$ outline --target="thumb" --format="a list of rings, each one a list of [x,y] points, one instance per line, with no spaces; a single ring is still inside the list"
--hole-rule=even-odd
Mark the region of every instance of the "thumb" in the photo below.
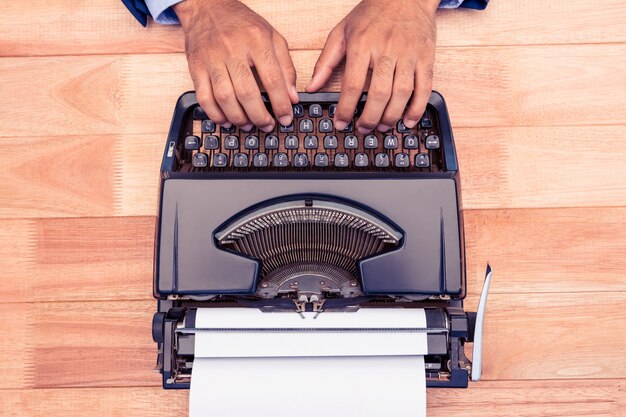
[[[305,89],[308,93],[317,91],[325,85],[331,76],[334,69],[342,60],[346,52],[343,23],[341,23],[332,30],[327,39],[324,47],[316,63],[312,77]]]

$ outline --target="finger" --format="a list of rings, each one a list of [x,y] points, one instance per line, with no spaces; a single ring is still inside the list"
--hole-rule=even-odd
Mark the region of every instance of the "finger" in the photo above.
[[[272,131],[274,124],[273,119],[267,110],[263,102],[260,91],[257,84],[249,64],[247,60],[243,57],[236,60],[231,60],[226,64],[238,103],[242,107],[248,119],[256,126],[265,132]]]
[[[335,125],[337,130],[343,130],[349,123],[353,119],[356,106],[363,92],[366,80],[370,62],[370,58],[369,51],[365,52],[347,50],[346,65],[338,104],[335,116]]]
[[[276,56],[283,73],[291,101],[294,104],[299,101],[296,85],[297,74],[289,52],[287,41],[280,35],[277,33],[273,40],[275,49]]]
[[[432,64],[429,64],[424,67],[419,68],[416,72],[416,83],[413,98],[405,115],[403,120],[406,127],[410,128],[414,127],[422,116],[424,112],[432,91],[432,83],[433,75]]]
[[[223,112],[215,100],[208,72],[203,68],[192,69],[190,64],[190,72],[195,88],[197,101],[211,120],[220,125],[226,127],[230,127],[230,124]]]
[[[305,89],[308,92],[315,92],[324,86],[330,78],[334,69],[342,60],[346,52],[346,48],[343,25],[340,23],[336,28],[332,30],[327,39],[323,49],[315,65],[312,77]]]
[[[238,101],[227,69],[225,65],[221,64],[220,66],[215,66],[209,69],[209,74],[214,98],[224,113],[229,122],[238,126],[247,126],[250,122]]]
[[[358,121],[357,128],[361,134],[369,133],[378,125],[391,97],[396,61],[392,58],[388,56],[382,56],[375,61],[365,107]]]
[[[276,56],[273,44],[269,43],[263,47],[254,51],[251,57],[260,79],[269,97],[274,115],[282,125],[289,125],[293,119],[293,112],[291,102],[285,81],[285,77],[280,66],[280,64]]]
[[[402,116],[407,107],[408,102],[415,86],[415,62],[411,59],[402,59],[397,62],[395,72],[391,98],[382,116],[381,123],[377,128],[381,131],[386,131],[398,121]]]

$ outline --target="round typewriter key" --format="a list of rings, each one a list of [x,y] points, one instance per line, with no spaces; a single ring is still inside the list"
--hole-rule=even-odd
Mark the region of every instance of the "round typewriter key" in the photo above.
[[[414,135],[408,135],[404,137],[404,148],[407,149],[417,149],[419,145],[419,143],[418,138]]]
[[[371,134],[366,136],[364,140],[364,144],[365,148],[370,149],[374,149],[378,147],[378,138],[374,135]]]
[[[199,106],[198,106],[194,108],[193,113],[193,118],[196,120],[206,119],[208,117],[207,116],[203,109]]]
[[[203,120],[201,124],[201,129],[203,133],[211,133],[215,132],[215,123],[211,120],[210,120],[206,119],[208,120]]]
[[[429,135],[425,140],[425,145],[427,149],[431,150],[435,149],[439,149],[440,145],[440,141],[438,136],[436,135]]]
[[[273,135],[267,135],[265,139],[265,149],[278,149],[279,145],[279,140],[277,136]]]
[[[184,143],[185,150],[198,150],[200,146],[200,139],[196,136],[191,135],[193,136],[187,136],[185,140],[185,145]]]
[[[322,115],[322,109],[321,105],[317,104],[311,104],[309,107],[309,116],[312,117],[321,117]]]
[[[285,138],[285,148],[288,149],[298,149],[299,145],[299,140],[297,136],[293,135],[290,135]]]
[[[338,107],[334,104],[331,104],[328,109],[328,113],[331,118],[334,117],[334,116],[336,112],[336,107]]]
[[[336,136],[332,135],[329,135],[324,137],[324,148],[327,149],[336,149],[338,146],[338,141]]]
[[[364,153],[357,153],[355,157],[355,166],[360,167],[367,167],[369,163],[368,159],[368,155]]]
[[[429,156],[427,154],[421,153],[415,156],[415,166],[419,168],[426,168],[430,166]]]
[[[214,150],[219,148],[219,138],[213,135],[209,135],[204,138],[204,148],[208,150]]]
[[[401,168],[409,167],[410,161],[408,154],[404,153],[399,153],[395,155],[395,166]]]
[[[398,140],[397,136],[393,135],[387,135],[384,140],[384,148],[387,149],[397,149],[398,147]]]
[[[229,135],[224,138],[224,145],[225,149],[230,150],[234,150],[239,148],[239,139],[237,136],[233,135]]]
[[[356,136],[352,135],[347,135],[344,140],[344,148],[347,149],[357,149],[358,147],[358,140]]]
[[[329,163],[329,159],[327,154],[325,153],[317,153],[315,156],[314,163],[316,167],[327,167]]]
[[[197,153],[193,156],[192,165],[197,168],[202,168],[207,166],[208,164],[208,159],[206,154],[204,153]]]
[[[333,131],[333,124],[332,120],[324,118],[320,120],[319,125],[319,131],[322,133],[329,133]]]
[[[302,105],[300,104],[296,104],[294,105],[293,106],[293,113],[294,117],[300,117],[304,116],[304,109]]]
[[[411,131],[411,129],[406,127],[404,124],[403,120],[399,120],[397,123],[397,131],[400,133],[410,133]]]
[[[220,126],[220,129],[221,133],[234,133],[236,127],[233,125],[232,125],[229,127]]]
[[[279,127],[281,133],[286,133],[293,132],[294,130],[294,123],[292,119],[292,122],[288,125],[286,126],[280,125],[280,129]]]
[[[310,119],[301,119],[299,123],[299,131],[303,133],[309,133],[313,132],[313,129],[314,125],[312,120]]]
[[[245,139],[244,145],[246,149],[258,149],[259,145],[259,140],[257,136],[253,135],[248,135]]]
[[[266,154],[264,153],[256,153],[253,159],[253,163],[254,167],[267,167],[268,165],[268,158]]]
[[[303,153],[296,153],[293,158],[293,166],[297,168],[301,168],[309,166],[308,165],[308,158],[307,154]]]
[[[288,159],[287,154],[280,152],[274,156],[274,166],[277,167],[284,167],[288,166]]]
[[[304,140],[304,145],[305,149],[317,149],[318,147],[318,140],[317,136],[313,135],[307,135]]]
[[[340,152],[335,155],[334,165],[337,167],[343,168],[348,166],[349,165],[349,161],[348,156],[346,153],[342,153]]]
[[[244,168],[248,166],[248,155],[244,153],[236,153],[234,157],[233,162],[233,166],[239,168]]]
[[[375,157],[375,166],[379,168],[384,168],[389,166],[389,157],[387,153],[377,153]]]
[[[214,155],[213,162],[213,166],[219,168],[226,167],[228,164],[228,158],[226,154],[222,153],[217,153]]]

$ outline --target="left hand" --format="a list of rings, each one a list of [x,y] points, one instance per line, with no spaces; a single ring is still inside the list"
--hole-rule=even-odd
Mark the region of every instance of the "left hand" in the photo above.
[[[368,70],[373,69],[366,105],[358,121],[357,128],[363,134],[368,133],[377,127],[381,131],[386,131],[402,118],[407,127],[414,127],[422,116],[431,93],[436,39],[435,13],[441,0],[362,0],[331,32],[316,64],[312,78],[306,88],[307,92],[315,92],[325,85],[337,65],[346,57],[346,63],[339,101],[335,116],[335,127],[341,131],[352,120],[356,106],[365,86]],[[407,104],[413,92],[413,97],[407,109]]]

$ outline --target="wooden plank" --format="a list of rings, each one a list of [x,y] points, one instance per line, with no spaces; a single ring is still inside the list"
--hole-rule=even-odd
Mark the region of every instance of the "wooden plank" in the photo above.
[[[626,63],[626,44],[607,45],[459,48],[439,50],[434,86],[446,96],[453,123],[458,127],[497,126],[604,125],[626,124],[626,98],[616,86],[626,84],[626,73],[621,70]],[[160,134],[168,130],[175,101],[181,93],[192,88],[184,56],[180,54],[25,58],[0,58],[0,81],[3,85],[5,98],[0,105],[0,137],[120,134]],[[318,51],[297,51],[292,54],[299,76],[298,86],[301,91],[308,82]],[[335,76],[326,89],[337,90],[339,77]],[[29,97],[28,106],[24,106],[24,97]]]
[[[4,284],[0,290],[0,298],[5,302],[112,300],[126,300],[149,299],[152,295],[152,268],[154,244],[154,217],[139,217],[133,218],[118,217],[114,218],[94,218],[42,219],[30,221],[5,220],[0,222],[0,262]]]
[[[591,126],[583,127],[473,128],[454,129],[455,142],[461,171],[463,207],[471,209],[480,208],[566,207],[595,206],[625,206],[626,200],[626,138],[624,126]]]
[[[157,386],[161,381],[153,371],[156,349],[150,338],[152,312],[156,309],[153,301],[110,302],[17,303],[0,305],[0,312],[13,319],[0,329],[0,357],[10,363],[0,384],[0,388],[100,387],[109,386]],[[492,294],[489,301],[485,332],[483,378],[487,380],[568,379],[574,378],[597,379],[626,377],[626,364],[616,359],[616,353],[626,350],[626,335],[618,331],[626,319],[626,292],[608,293],[550,294]],[[468,298],[467,309],[474,308],[477,296]],[[19,360],[14,356],[19,348]]]
[[[454,131],[461,172],[463,207],[467,209],[616,206],[626,206],[626,146],[621,146],[624,126],[596,126],[592,127],[498,128],[459,128]],[[158,177],[166,133],[151,135],[95,135],[91,136],[15,138],[0,142],[0,153],[8,155],[15,152],[15,141],[20,143],[18,156],[8,159],[0,171],[0,218],[18,218],[136,216],[155,215],[157,209]],[[581,145],[592,140],[593,146]],[[97,144],[97,151],[92,150],[92,144]]]
[[[427,389],[427,407],[429,416],[434,417],[466,414],[469,409],[472,416],[498,417],[507,416],[532,417],[540,416],[551,417],[586,417],[592,415],[611,417],[620,416],[624,406],[623,392],[626,387],[625,380],[587,381],[574,380],[570,381],[519,381],[483,381],[471,384],[470,389]],[[138,387],[134,388],[105,388],[6,390],[0,390],[0,409],[5,417],[16,417],[26,415],[33,417],[47,417],[57,410],[67,417],[83,417],[87,409],[92,415],[148,417],[163,415],[186,417],[188,413],[188,390],[164,390],[158,387]]]
[[[467,286],[469,294],[477,294],[482,286],[486,262],[490,262],[497,276],[492,285],[491,292],[499,294],[579,292],[601,291],[605,292],[626,291],[626,264],[622,261],[626,256],[626,228],[622,227],[626,218],[626,208],[591,208],[587,209],[529,210],[473,210],[464,212],[467,267]],[[151,298],[154,237],[154,217],[114,218],[68,218],[0,221],[0,264],[4,285],[0,287],[0,302],[115,300],[142,300]]]
[[[52,1],[30,0],[27,9],[23,2],[1,2],[0,13],[8,23],[0,27],[0,56],[72,55],[91,54],[168,52],[180,52],[183,48],[183,35],[178,27],[151,24],[148,30],[141,27],[119,2],[114,0],[58,0]],[[586,0],[564,0],[547,4],[541,0],[527,0],[522,2],[492,2],[487,10],[480,12],[466,10],[440,11],[438,18],[438,45],[443,46],[626,42],[623,24],[626,19],[626,10],[621,0],[604,0],[601,6],[590,5]],[[292,49],[320,49],[331,29],[357,4],[357,0],[342,1],[320,0],[313,3],[258,0],[245,0],[246,4],[263,16],[287,39]]]

